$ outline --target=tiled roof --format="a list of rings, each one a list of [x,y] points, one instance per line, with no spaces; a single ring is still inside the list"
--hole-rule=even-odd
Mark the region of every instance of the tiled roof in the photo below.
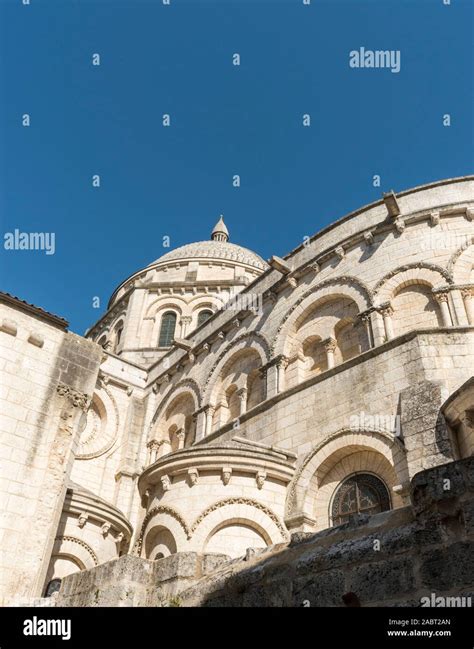
[[[64,329],[65,329],[69,326],[69,322],[65,319],[57,315],[51,313],[41,308],[6,292],[0,291],[0,301],[18,308],[38,316]]]

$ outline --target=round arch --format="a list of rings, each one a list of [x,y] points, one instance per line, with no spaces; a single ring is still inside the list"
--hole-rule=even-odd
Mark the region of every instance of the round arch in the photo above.
[[[372,305],[371,295],[369,289],[357,279],[350,277],[340,277],[326,280],[313,287],[297,300],[286,313],[281,321],[273,341],[272,349],[275,355],[288,355],[291,344],[290,332],[314,309],[320,304],[339,299],[348,299],[355,303],[360,314]]]
[[[169,298],[164,301],[163,302],[163,298],[159,298],[150,304],[147,308],[145,314],[145,318],[157,318],[161,312],[168,310],[176,311],[178,315],[182,315],[183,311],[183,307],[186,308],[186,301],[178,296],[173,296],[172,301],[169,300]]]
[[[264,548],[272,544],[271,538],[263,527],[252,520],[240,517],[227,520],[221,522],[210,532],[205,541],[202,551],[206,553],[218,553],[227,554],[233,558],[245,555],[246,550],[250,547],[259,548]]]
[[[177,544],[173,532],[166,526],[160,522],[148,528],[144,542],[144,554],[147,559],[152,560],[169,556],[177,552]]]
[[[470,284],[474,282],[473,272],[474,266],[474,236],[466,237],[466,241],[458,249],[452,256],[448,264],[448,270],[452,272],[454,283],[460,285]]]
[[[453,283],[450,273],[439,266],[432,264],[418,263],[414,263],[397,268],[386,275],[377,283],[374,289],[374,299],[377,305],[382,305],[391,300],[401,289],[411,285],[419,284],[428,286],[433,289]]]
[[[226,367],[230,366],[235,359],[237,354],[246,351],[256,352],[260,359],[262,367],[270,360],[270,352],[268,344],[264,336],[255,332],[250,332],[240,336],[230,343],[220,354],[210,370],[203,391],[203,403],[210,403],[211,399],[219,380],[220,375],[224,372]]]
[[[265,540],[268,546],[287,540],[288,535],[284,526],[274,512],[264,505],[249,498],[237,497],[218,501],[204,510],[198,517],[191,527],[192,537],[192,546],[195,551],[202,552],[214,532],[221,526],[231,522],[240,521],[256,530]]]
[[[328,504],[327,513],[329,525],[336,525],[341,523],[337,519],[342,513],[340,509],[337,505],[337,501],[344,489],[345,485],[347,486],[350,481],[357,481],[367,478],[367,481],[372,482],[376,492],[380,493],[379,504],[382,507],[381,511],[385,511],[392,508],[392,503],[391,490],[387,483],[379,474],[364,468],[346,475],[336,486],[333,490],[331,497]],[[356,514],[365,512],[354,511],[352,513]],[[316,513],[316,518],[319,519],[318,513]]]
[[[56,538],[52,554],[52,558],[67,558],[78,566],[80,570],[88,570],[98,565],[99,561],[97,556],[91,546],[81,539],[67,535]]]
[[[393,469],[399,483],[404,483],[409,479],[405,448],[398,438],[388,431],[377,429],[368,429],[348,428],[336,432],[315,446],[305,457],[296,472],[289,489],[286,504],[286,516],[290,515],[298,511],[308,512],[311,518],[313,493],[312,486],[313,477],[320,480],[338,460],[342,459],[352,450],[374,451],[382,455]]]
[[[161,414],[166,411],[173,401],[184,395],[189,394],[193,400],[196,411],[199,409],[201,404],[201,398],[199,385],[194,379],[185,379],[171,387],[161,400],[154,414],[150,423],[150,431],[152,431]]]
[[[148,537],[157,528],[162,528],[167,529],[174,540],[176,548],[176,552],[184,551],[187,547],[188,540],[190,536],[190,532],[189,528],[181,514],[173,508],[167,505],[160,505],[149,510],[142,524],[137,544],[136,551],[139,556],[145,557],[147,545]]]

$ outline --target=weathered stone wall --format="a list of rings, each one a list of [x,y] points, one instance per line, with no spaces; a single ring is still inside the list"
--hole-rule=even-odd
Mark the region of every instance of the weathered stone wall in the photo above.
[[[55,605],[60,606],[175,606],[181,603],[177,595],[179,591],[195,583],[204,576],[215,572],[216,568],[228,559],[225,555],[213,554],[202,555],[192,552],[182,552],[157,561],[150,561],[133,556],[125,556],[87,571],[73,574],[64,579],[59,594],[55,596]]]
[[[343,596],[353,592],[362,606],[393,605],[420,606],[420,598],[434,593],[438,596],[472,595],[474,588],[474,459],[470,458],[416,474],[411,486],[412,506],[367,518],[360,515],[351,523],[312,535],[296,534],[289,546],[268,549],[261,554],[253,555],[247,565],[241,562],[230,565],[179,594],[184,606],[300,606],[344,606]]]
[[[474,595],[474,457],[419,472],[411,483],[411,506],[369,517],[361,515],[346,524],[314,534],[295,533],[290,543],[284,543],[261,550],[249,550],[246,558],[228,561],[224,555],[199,555],[195,553],[180,553],[154,562],[128,556],[65,578],[56,601],[57,606],[313,606],[345,606],[344,595],[363,606],[420,606],[421,598],[435,596],[453,597]]]
[[[74,446],[77,442],[79,425],[93,393],[103,351],[98,345],[66,331],[58,319],[32,311],[18,303],[14,305],[2,297],[0,321],[1,404],[2,408],[0,457],[2,462],[0,486],[2,518],[0,533],[1,557],[0,596],[4,602],[14,598],[39,596],[42,590],[66,491],[68,477],[72,468]]]

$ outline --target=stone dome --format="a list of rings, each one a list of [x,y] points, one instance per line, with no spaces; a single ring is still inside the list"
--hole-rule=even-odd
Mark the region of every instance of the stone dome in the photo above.
[[[267,263],[257,254],[247,248],[222,240],[207,240],[184,245],[169,252],[152,262],[148,267],[174,262],[181,260],[215,259],[232,262],[236,262],[250,266],[262,271],[266,270],[268,267]]]

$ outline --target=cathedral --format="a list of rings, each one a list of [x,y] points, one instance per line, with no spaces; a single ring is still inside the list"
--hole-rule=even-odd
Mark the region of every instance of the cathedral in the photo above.
[[[170,250],[126,279],[113,292],[104,315],[82,336],[68,331],[68,321],[7,293],[0,293],[1,445],[1,546],[0,601],[5,605],[53,601],[82,592],[81,605],[97,605],[101,586],[115,566],[128,566],[126,596],[133,598],[142,572],[161,569],[160,584],[170,579],[163,567],[198,556],[200,573],[173,592],[172,596],[209,574],[252,557],[270,556],[273,548],[292,548],[292,539],[328,538],[332,534],[347,535],[355,519],[371,527],[388,520],[392,528],[421,505],[410,496],[412,482],[443,467],[468,462],[474,451],[474,176],[465,176],[384,195],[381,200],[351,212],[315,234],[285,256],[265,259],[232,241],[232,224],[221,217],[206,239]],[[107,603],[123,604],[123,594]]]

